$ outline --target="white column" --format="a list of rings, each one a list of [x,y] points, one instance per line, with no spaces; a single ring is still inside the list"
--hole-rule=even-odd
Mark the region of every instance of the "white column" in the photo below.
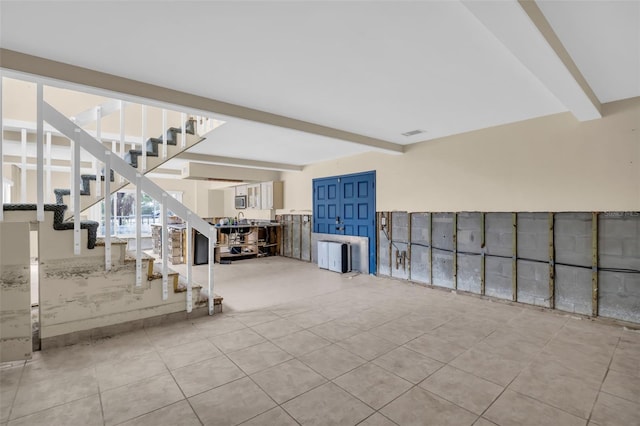
[[[167,113],[166,109],[162,109],[162,137],[163,141],[162,152],[162,158],[166,160],[167,154]]]
[[[105,271],[110,271],[112,266],[111,259],[111,214],[112,208],[111,204],[110,187],[111,182],[109,178],[111,167],[111,151],[107,151],[104,165],[105,169],[105,179],[104,216],[105,226],[104,230],[105,238],[104,236],[105,246]]]
[[[42,83],[37,83],[37,133],[36,138],[37,164],[37,168],[36,172],[37,180],[36,188],[37,192],[37,221],[44,222],[44,188],[43,184],[44,172],[44,133],[43,110],[43,88]]]
[[[26,203],[27,197],[27,168],[26,170],[27,162],[27,133],[26,129],[21,129],[21,203]]]
[[[52,142],[52,137],[51,132],[47,132],[46,135],[46,187],[46,199],[51,200],[53,199],[52,178],[52,146],[51,148]]]
[[[187,212],[187,228],[186,233],[187,255],[186,261],[187,267],[187,280],[186,303],[186,309],[189,314],[192,310],[192,279],[193,249],[191,216],[191,212]]]
[[[142,287],[142,252],[141,229],[142,225],[141,214],[141,200],[142,196],[141,183],[141,174],[137,173],[135,185],[136,185],[136,202],[135,206],[136,210],[135,214],[136,228],[136,287]]]
[[[168,300],[168,241],[167,214],[168,216],[167,207],[167,200],[168,194],[164,192],[162,193],[161,212],[161,239],[162,243],[161,247],[162,259],[162,300]]]
[[[208,266],[208,311],[209,315],[214,315],[214,274],[215,252],[215,247],[216,243],[217,235],[215,227],[211,226],[209,229],[209,236],[208,257],[209,261]]]

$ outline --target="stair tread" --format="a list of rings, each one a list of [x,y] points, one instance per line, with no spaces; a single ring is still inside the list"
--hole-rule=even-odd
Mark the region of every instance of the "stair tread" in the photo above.
[[[111,237],[111,244],[114,245],[125,245],[129,243],[126,240],[115,237]],[[97,238],[96,241],[95,245],[98,246],[104,246],[105,244],[105,239],[103,238]]]

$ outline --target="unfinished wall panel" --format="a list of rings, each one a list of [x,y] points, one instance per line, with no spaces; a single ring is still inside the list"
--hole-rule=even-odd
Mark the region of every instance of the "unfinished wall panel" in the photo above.
[[[523,303],[546,307],[550,307],[549,282],[549,267],[548,263],[528,261],[524,260],[518,260],[517,265],[517,301]]]
[[[640,270],[640,213],[636,212],[607,212],[599,215],[599,222],[598,226],[599,232],[598,244],[599,252],[599,260],[600,268],[613,268],[634,270],[636,271]]]
[[[457,251],[477,254],[481,254],[481,232],[481,213],[477,212],[462,212],[457,214]]]
[[[592,311],[592,287],[591,276],[592,272],[591,267],[587,268],[567,266],[556,264],[555,275],[555,305],[556,309],[568,312],[590,315]]]
[[[291,230],[292,220],[291,215],[283,215],[283,227],[282,232],[283,242],[282,240],[283,248],[283,255],[286,257],[292,257],[292,246],[291,241],[292,235]]]
[[[640,212],[607,212],[599,215],[598,234],[599,264],[599,315],[627,321],[640,322]]]
[[[548,213],[518,213],[517,218],[517,255],[519,259],[535,260],[547,262],[549,259],[549,217]]]
[[[392,212],[391,217],[392,231],[391,236],[392,242],[391,259],[392,263],[391,272],[391,277],[402,279],[408,279],[409,264],[408,259],[409,217],[408,212]]]
[[[292,215],[290,224],[291,244],[291,257],[297,259],[301,259],[301,215]]]
[[[453,213],[434,213],[432,216],[432,244],[434,248],[449,251],[453,251]]]
[[[429,246],[430,242],[430,213],[411,213],[411,244],[419,244],[425,246]]]
[[[480,213],[476,212],[462,212],[457,214],[457,285],[457,289],[464,291],[481,294],[481,272],[482,234],[482,218]]]
[[[509,300],[512,300],[512,258],[494,257],[486,257],[486,261],[485,274],[486,274],[485,293],[488,296]]]
[[[301,260],[310,261],[312,256],[311,249],[311,224],[312,222],[310,216],[302,216],[302,220],[301,245],[301,251],[300,256]]]
[[[592,213],[555,213],[555,219],[554,232],[555,258],[556,264],[590,267],[592,266]]]
[[[485,218],[485,229],[486,251],[487,255],[503,256],[511,258],[513,252],[512,235],[513,237],[512,213],[486,213]]]
[[[430,213],[412,213],[410,216],[410,237],[411,245],[410,268],[410,280],[425,284],[431,284],[430,279],[430,248],[431,234]]]
[[[412,244],[411,253],[410,266],[411,280],[414,281],[425,284],[430,284],[430,271],[429,248],[424,246]]]
[[[453,273],[453,253],[434,248],[432,252],[433,260],[432,258],[433,278],[433,285],[452,289],[454,288]]]
[[[379,213],[378,240],[378,273],[382,276],[391,276],[390,261],[390,252],[391,244],[389,232],[390,213],[386,212]],[[384,227],[382,224],[384,221]]]
[[[481,256],[477,255],[458,254],[458,261],[457,266],[458,270],[457,283],[457,289],[463,291],[480,294],[481,290]]]
[[[579,212],[555,213],[554,224],[555,271],[555,308],[563,311],[588,315],[592,314],[592,214]]]
[[[636,273],[622,273],[606,271],[600,271],[599,276],[599,315],[602,316],[631,322],[640,323],[640,274]]]

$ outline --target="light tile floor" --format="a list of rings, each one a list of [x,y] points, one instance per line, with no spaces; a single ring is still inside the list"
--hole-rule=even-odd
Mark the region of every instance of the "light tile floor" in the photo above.
[[[31,361],[1,364],[0,373],[0,425],[257,425],[265,426],[296,425],[554,425],[631,426],[640,424],[640,332],[564,314],[466,296],[397,281],[361,275],[340,275],[289,259],[271,258],[217,266],[219,282],[216,292],[225,296],[225,313],[37,353]]]

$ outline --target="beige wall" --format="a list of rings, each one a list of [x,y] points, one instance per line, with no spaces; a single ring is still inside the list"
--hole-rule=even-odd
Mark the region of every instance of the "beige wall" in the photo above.
[[[370,153],[309,166],[301,172],[283,172],[285,198],[283,211],[312,209],[311,180],[315,178],[373,170],[377,172],[377,210],[436,211],[575,211],[640,210],[640,97],[602,105],[604,118],[587,122],[577,122],[569,112],[425,142],[408,146],[405,154],[399,156]]]

